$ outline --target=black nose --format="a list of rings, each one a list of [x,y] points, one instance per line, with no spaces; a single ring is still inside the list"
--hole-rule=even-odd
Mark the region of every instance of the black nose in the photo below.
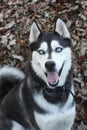
[[[45,66],[48,71],[54,71],[55,69],[55,62],[51,61],[49,61],[45,63]]]

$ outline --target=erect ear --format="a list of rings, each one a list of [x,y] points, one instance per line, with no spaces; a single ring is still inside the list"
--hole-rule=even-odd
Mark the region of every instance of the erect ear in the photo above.
[[[58,18],[56,22],[55,32],[59,33],[61,35],[66,38],[70,38],[70,34],[64,22],[59,18]]]
[[[39,27],[35,21],[34,21],[31,26],[30,33],[30,38],[29,36],[30,45],[31,43],[36,41],[41,32],[40,28]]]

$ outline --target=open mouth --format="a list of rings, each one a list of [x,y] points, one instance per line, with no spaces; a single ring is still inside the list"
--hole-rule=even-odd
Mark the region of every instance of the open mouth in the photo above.
[[[64,65],[64,64],[63,62],[61,69],[60,68],[59,72],[55,71],[49,72],[46,73],[46,75],[49,85],[54,87],[58,85],[59,79],[60,76]]]
[[[48,82],[51,86],[56,86],[58,84],[59,78],[58,72],[54,71],[52,72],[47,72],[46,74]]]

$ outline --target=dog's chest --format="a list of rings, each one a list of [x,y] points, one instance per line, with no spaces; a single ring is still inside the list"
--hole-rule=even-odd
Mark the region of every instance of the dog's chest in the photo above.
[[[74,113],[72,114],[71,112],[71,115],[69,111],[69,113],[64,113],[60,112],[62,113],[58,113],[52,114],[53,113],[47,114],[40,114],[36,112],[35,113],[35,118],[37,123],[41,130],[70,130],[71,126],[71,125],[73,122],[74,117]]]
[[[43,108],[43,109],[47,111],[47,113],[43,114],[40,113],[35,111],[34,113],[35,117],[35,119],[37,123],[41,130],[70,130],[74,120],[75,114],[75,106],[74,106],[70,108],[66,105],[64,106],[66,107],[61,107],[58,105],[53,105],[47,102],[42,98],[44,97],[39,96],[41,97],[36,97],[35,99],[39,106]]]

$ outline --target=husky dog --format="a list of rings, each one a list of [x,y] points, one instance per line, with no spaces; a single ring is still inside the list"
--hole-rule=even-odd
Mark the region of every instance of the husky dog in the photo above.
[[[31,50],[29,64],[29,71],[28,76],[26,76],[19,70],[15,68],[3,67],[5,68],[0,69],[0,99],[1,97],[0,104],[0,130],[71,130],[75,117],[75,112],[74,91],[72,73],[72,62],[71,41],[69,32],[65,24],[61,19],[57,19],[55,28],[54,32],[42,32],[40,28],[36,22],[35,22],[31,25],[30,36],[29,41],[30,39],[30,48]]]

